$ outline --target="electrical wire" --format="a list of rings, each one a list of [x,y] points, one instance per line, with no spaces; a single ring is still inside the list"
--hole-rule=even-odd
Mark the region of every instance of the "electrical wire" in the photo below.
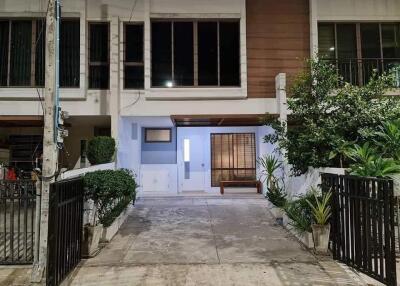
[[[127,22],[131,22],[134,12],[135,9],[137,4],[138,0],[134,0],[134,1],[133,5],[131,9],[129,21]]]
[[[41,28],[35,43],[34,47],[33,48],[35,52],[40,39],[42,37],[46,24],[45,26],[45,22],[44,21]],[[44,117],[45,111],[43,103],[43,98],[41,95],[38,87],[35,87],[39,99],[40,105],[41,103],[42,113]],[[50,1],[50,0],[47,1],[47,6],[45,16],[46,19],[49,11]]]

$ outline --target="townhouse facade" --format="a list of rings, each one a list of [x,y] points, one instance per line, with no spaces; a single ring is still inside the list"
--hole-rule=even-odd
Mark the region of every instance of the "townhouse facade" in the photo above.
[[[149,194],[174,194],[188,192],[217,192],[220,180],[251,179],[257,177],[257,157],[273,152],[273,146],[263,143],[263,138],[270,130],[262,124],[263,114],[268,113],[285,118],[286,87],[304,67],[304,59],[320,54],[337,66],[338,71],[348,82],[361,85],[366,83],[372,70],[386,71],[400,63],[400,1],[396,0],[201,0],[63,0],[62,7],[60,62],[61,107],[71,115],[67,122],[69,135],[65,140],[65,147],[60,156],[60,165],[69,169],[86,166],[85,150],[88,139],[100,135],[112,135],[118,142],[117,165],[136,172],[142,192]],[[3,0],[0,5],[0,147],[6,164],[26,169],[40,161],[43,112],[41,104],[44,80],[44,52],[45,34],[43,29],[47,0]]]

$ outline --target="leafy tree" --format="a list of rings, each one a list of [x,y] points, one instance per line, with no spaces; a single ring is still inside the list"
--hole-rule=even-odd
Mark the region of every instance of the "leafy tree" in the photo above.
[[[289,114],[289,123],[281,122],[267,115],[266,124],[274,128],[275,132],[264,137],[266,142],[278,145],[279,149],[286,149],[285,155],[292,168],[292,174],[297,175],[305,173],[309,167],[348,167],[351,161],[346,154],[353,143],[360,145],[367,141],[377,137],[376,132],[383,123],[400,118],[400,106],[398,100],[393,97],[385,96],[385,93],[393,83],[393,76],[385,74],[381,76],[373,74],[368,83],[363,87],[354,86],[344,82],[342,78],[338,75],[335,67],[325,61],[316,59],[308,61],[308,69],[299,75],[289,91],[288,104]]]

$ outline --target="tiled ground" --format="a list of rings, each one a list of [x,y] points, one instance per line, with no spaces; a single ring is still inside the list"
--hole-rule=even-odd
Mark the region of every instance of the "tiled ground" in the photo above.
[[[262,197],[254,196],[250,198],[181,198],[143,199],[139,201],[124,226],[111,243],[105,247],[97,257],[83,262],[66,284],[73,285],[241,285],[363,285],[359,280],[330,259],[319,261],[283,229],[275,225]]]

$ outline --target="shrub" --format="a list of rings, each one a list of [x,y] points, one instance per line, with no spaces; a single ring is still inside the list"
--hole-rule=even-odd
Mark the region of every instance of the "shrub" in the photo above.
[[[111,137],[104,136],[100,136],[94,138],[89,141],[88,145],[87,156],[89,161],[92,165],[108,163],[112,161],[113,156],[115,152],[115,140]]]
[[[304,195],[299,196],[296,200],[288,201],[284,207],[284,210],[289,218],[291,219],[290,225],[293,226],[296,231],[300,233],[307,232],[312,232],[311,226],[314,219],[313,216],[312,209],[308,203],[308,201],[315,202],[315,198],[314,194],[316,190],[312,189]]]
[[[357,144],[362,145],[366,140],[366,135],[375,132],[383,122],[397,120],[400,116],[400,103],[397,98],[384,96],[386,92],[393,83],[393,78],[391,74],[373,75],[365,86],[359,87],[344,83],[343,77],[338,76],[336,67],[323,60],[316,59],[308,61],[308,69],[300,74],[290,89],[287,103],[290,114],[290,122],[280,122],[274,117],[270,115],[266,120],[268,125],[274,128],[275,132],[265,136],[265,141],[273,144],[277,143],[280,150],[286,150],[285,155],[294,175],[305,174],[310,166],[315,168],[324,167],[348,167],[351,162],[346,156],[349,145]]]
[[[128,170],[123,169],[119,170],[104,170],[88,173],[84,176],[85,192],[85,198],[93,200],[96,207],[100,223],[106,227],[112,224],[112,223],[126,208],[133,200],[134,203],[136,196],[136,191],[137,185],[133,174]]]
[[[279,188],[279,187],[272,190],[270,189],[269,188],[266,194],[267,199],[275,206],[279,208],[283,208],[286,204],[287,200],[287,195],[284,190],[283,188]]]

